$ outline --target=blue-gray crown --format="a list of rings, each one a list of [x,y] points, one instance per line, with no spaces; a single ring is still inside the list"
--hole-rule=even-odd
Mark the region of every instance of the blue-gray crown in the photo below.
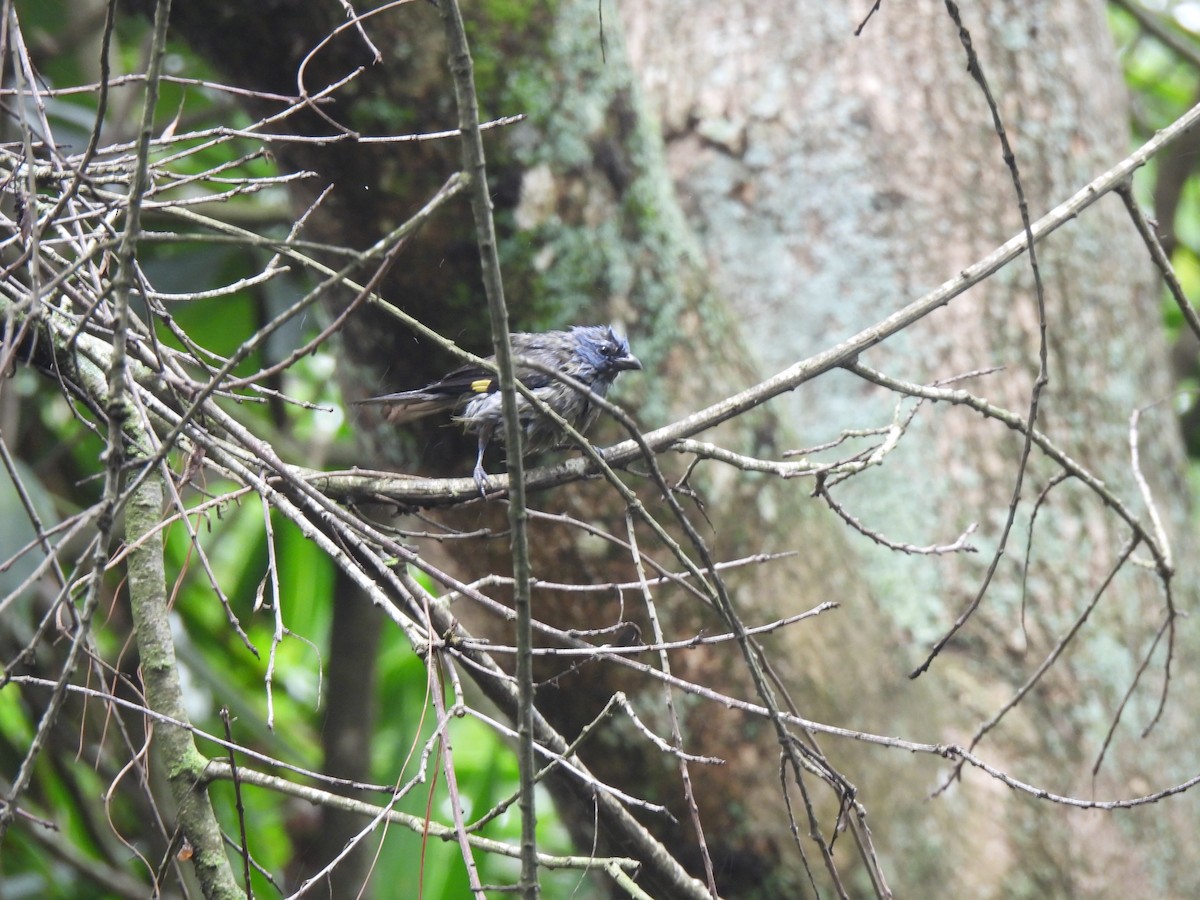
[[[631,354],[628,341],[608,326],[576,326],[570,329],[580,356],[588,365],[594,369],[598,377],[611,381],[623,370],[642,370],[642,365],[638,359]]]

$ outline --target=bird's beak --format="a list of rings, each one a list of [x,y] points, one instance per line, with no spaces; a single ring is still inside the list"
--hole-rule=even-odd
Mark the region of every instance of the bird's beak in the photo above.
[[[631,354],[614,361],[615,367],[619,370],[639,370],[643,369],[642,363],[634,356]]]

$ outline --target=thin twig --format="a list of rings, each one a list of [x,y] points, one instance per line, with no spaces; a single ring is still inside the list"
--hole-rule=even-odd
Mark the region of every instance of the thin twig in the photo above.
[[[968,70],[983,93],[992,116],[994,128],[1002,146],[1004,161],[1010,172],[1025,235],[1031,271],[1034,279],[1038,330],[1038,370],[1030,394],[1023,445],[1020,454],[1006,518],[984,577],[974,596],[942,636],[934,644],[923,663],[909,674],[912,679],[927,671],[934,659],[966,623],[983,601],[1007,548],[1007,543],[1015,522],[1023,485],[1033,447],[1033,434],[1037,422],[1041,393],[1049,381],[1045,298],[1031,219],[1016,161],[994,97],[989,87],[968,31],[963,24],[956,4],[951,0],[945,0],[946,9],[958,30],[958,34],[967,56]]]
[[[481,263],[502,402],[502,413],[508,449],[506,463],[509,475],[508,512],[514,581],[513,596],[517,648],[516,667],[518,698],[517,721],[522,853],[519,892],[523,900],[536,900],[539,893],[536,821],[534,738],[534,693],[532,659],[532,618],[530,594],[530,568],[524,469],[521,446],[522,429],[515,385],[514,363],[487,174],[474,81],[473,64],[458,0],[440,0],[451,75],[454,84],[461,139],[463,170],[469,181],[468,188]]]

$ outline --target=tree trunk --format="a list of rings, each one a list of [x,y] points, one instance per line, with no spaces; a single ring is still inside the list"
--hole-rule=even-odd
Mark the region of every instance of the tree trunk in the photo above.
[[[867,327],[955,274],[1022,229],[1019,211],[984,97],[967,71],[965,51],[944,4],[931,0],[883,7],[855,38],[868,4],[678,3],[650,1],[626,10],[632,57],[650,108],[663,123],[669,168],[715,285],[736,307],[741,336],[765,376]],[[870,685],[845,685],[843,713],[864,729],[945,742],[963,741],[1028,678],[1099,588],[1129,531],[1077,480],[1056,489],[1038,513],[1030,557],[1024,557],[1035,500],[1056,470],[1035,453],[1006,555],[979,612],[922,678],[952,705],[931,716],[904,679],[978,589],[997,542],[1016,477],[1021,437],[962,408],[927,408],[883,469],[848,482],[839,497],[862,522],[896,540],[916,544],[947,543],[976,521],[978,555],[938,559],[900,555],[858,538],[853,549],[871,594],[848,601],[843,615],[881,619],[906,647],[891,657],[863,644],[828,650],[875,659]],[[1197,890],[1190,852],[1177,843],[1195,812],[1194,799],[1117,816],[1078,812],[995,789],[995,783],[972,774],[910,828],[864,790],[877,839],[900,858],[892,885],[904,896],[934,877],[945,895],[1129,895]],[[1132,410],[1167,399],[1171,390],[1153,270],[1118,197],[1106,197],[1038,248],[1047,310],[1049,380],[1038,426],[1146,518],[1129,466],[1129,421]],[[1181,781],[1196,771],[1182,701],[1191,689],[1173,682],[1173,703],[1148,742],[1138,737],[1153,715],[1162,676],[1162,651],[1127,709],[1097,780],[1089,774],[1118,706],[1167,611],[1154,574],[1125,567],[1074,644],[1029,699],[981,745],[981,753],[1018,778],[1083,799],[1130,797]],[[1101,3],[971,4],[962,14],[1012,143],[1032,218],[1037,218],[1126,155],[1129,111]],[[1037,370],[1038,317],[1027,255],[1002,272],[869,354],[865,362],[905,381],[924,383],[998,365],[1002,371],[966,382],[966,388],[1024,416]],[[888,424],[896,398],[846,373],[834,373],[776,401],[805,444],[818,444],[850,429]],[[1183,452],[1169,404],[1159,403],[1142,424],[1142,462],[1181,566],[1191,567]],[[899,778],[921,795],[937,782],[903,774],[912,762],[878,754],[868,784]],[[1194,684],[1186,663],[1195,641],[1190,635],[1178,649],[1172,677]],[[1189,577],[1179,577],[1175,601],[1186,609],[1194,599]]]

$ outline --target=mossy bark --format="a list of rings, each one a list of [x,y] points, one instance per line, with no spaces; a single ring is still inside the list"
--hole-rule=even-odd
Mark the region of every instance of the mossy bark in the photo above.
[[[128,589],[146,701],[148,708],[182,724],[188,721],[171,630],[162,539],[163,489],[159,475],[151,474],[135,489],[125,510],[126,542],[136,548],[130,551],[127,568]],[[206,898],[240,898],[246,895],[234,879],[220,828],[210,801],[204,771],[208,760],[198,751],[191,732],[184,725],[158,721],[152,722],[155,764],[163,765],[175,805],[177,823],[182,839],[191,850],[191,864]]]

